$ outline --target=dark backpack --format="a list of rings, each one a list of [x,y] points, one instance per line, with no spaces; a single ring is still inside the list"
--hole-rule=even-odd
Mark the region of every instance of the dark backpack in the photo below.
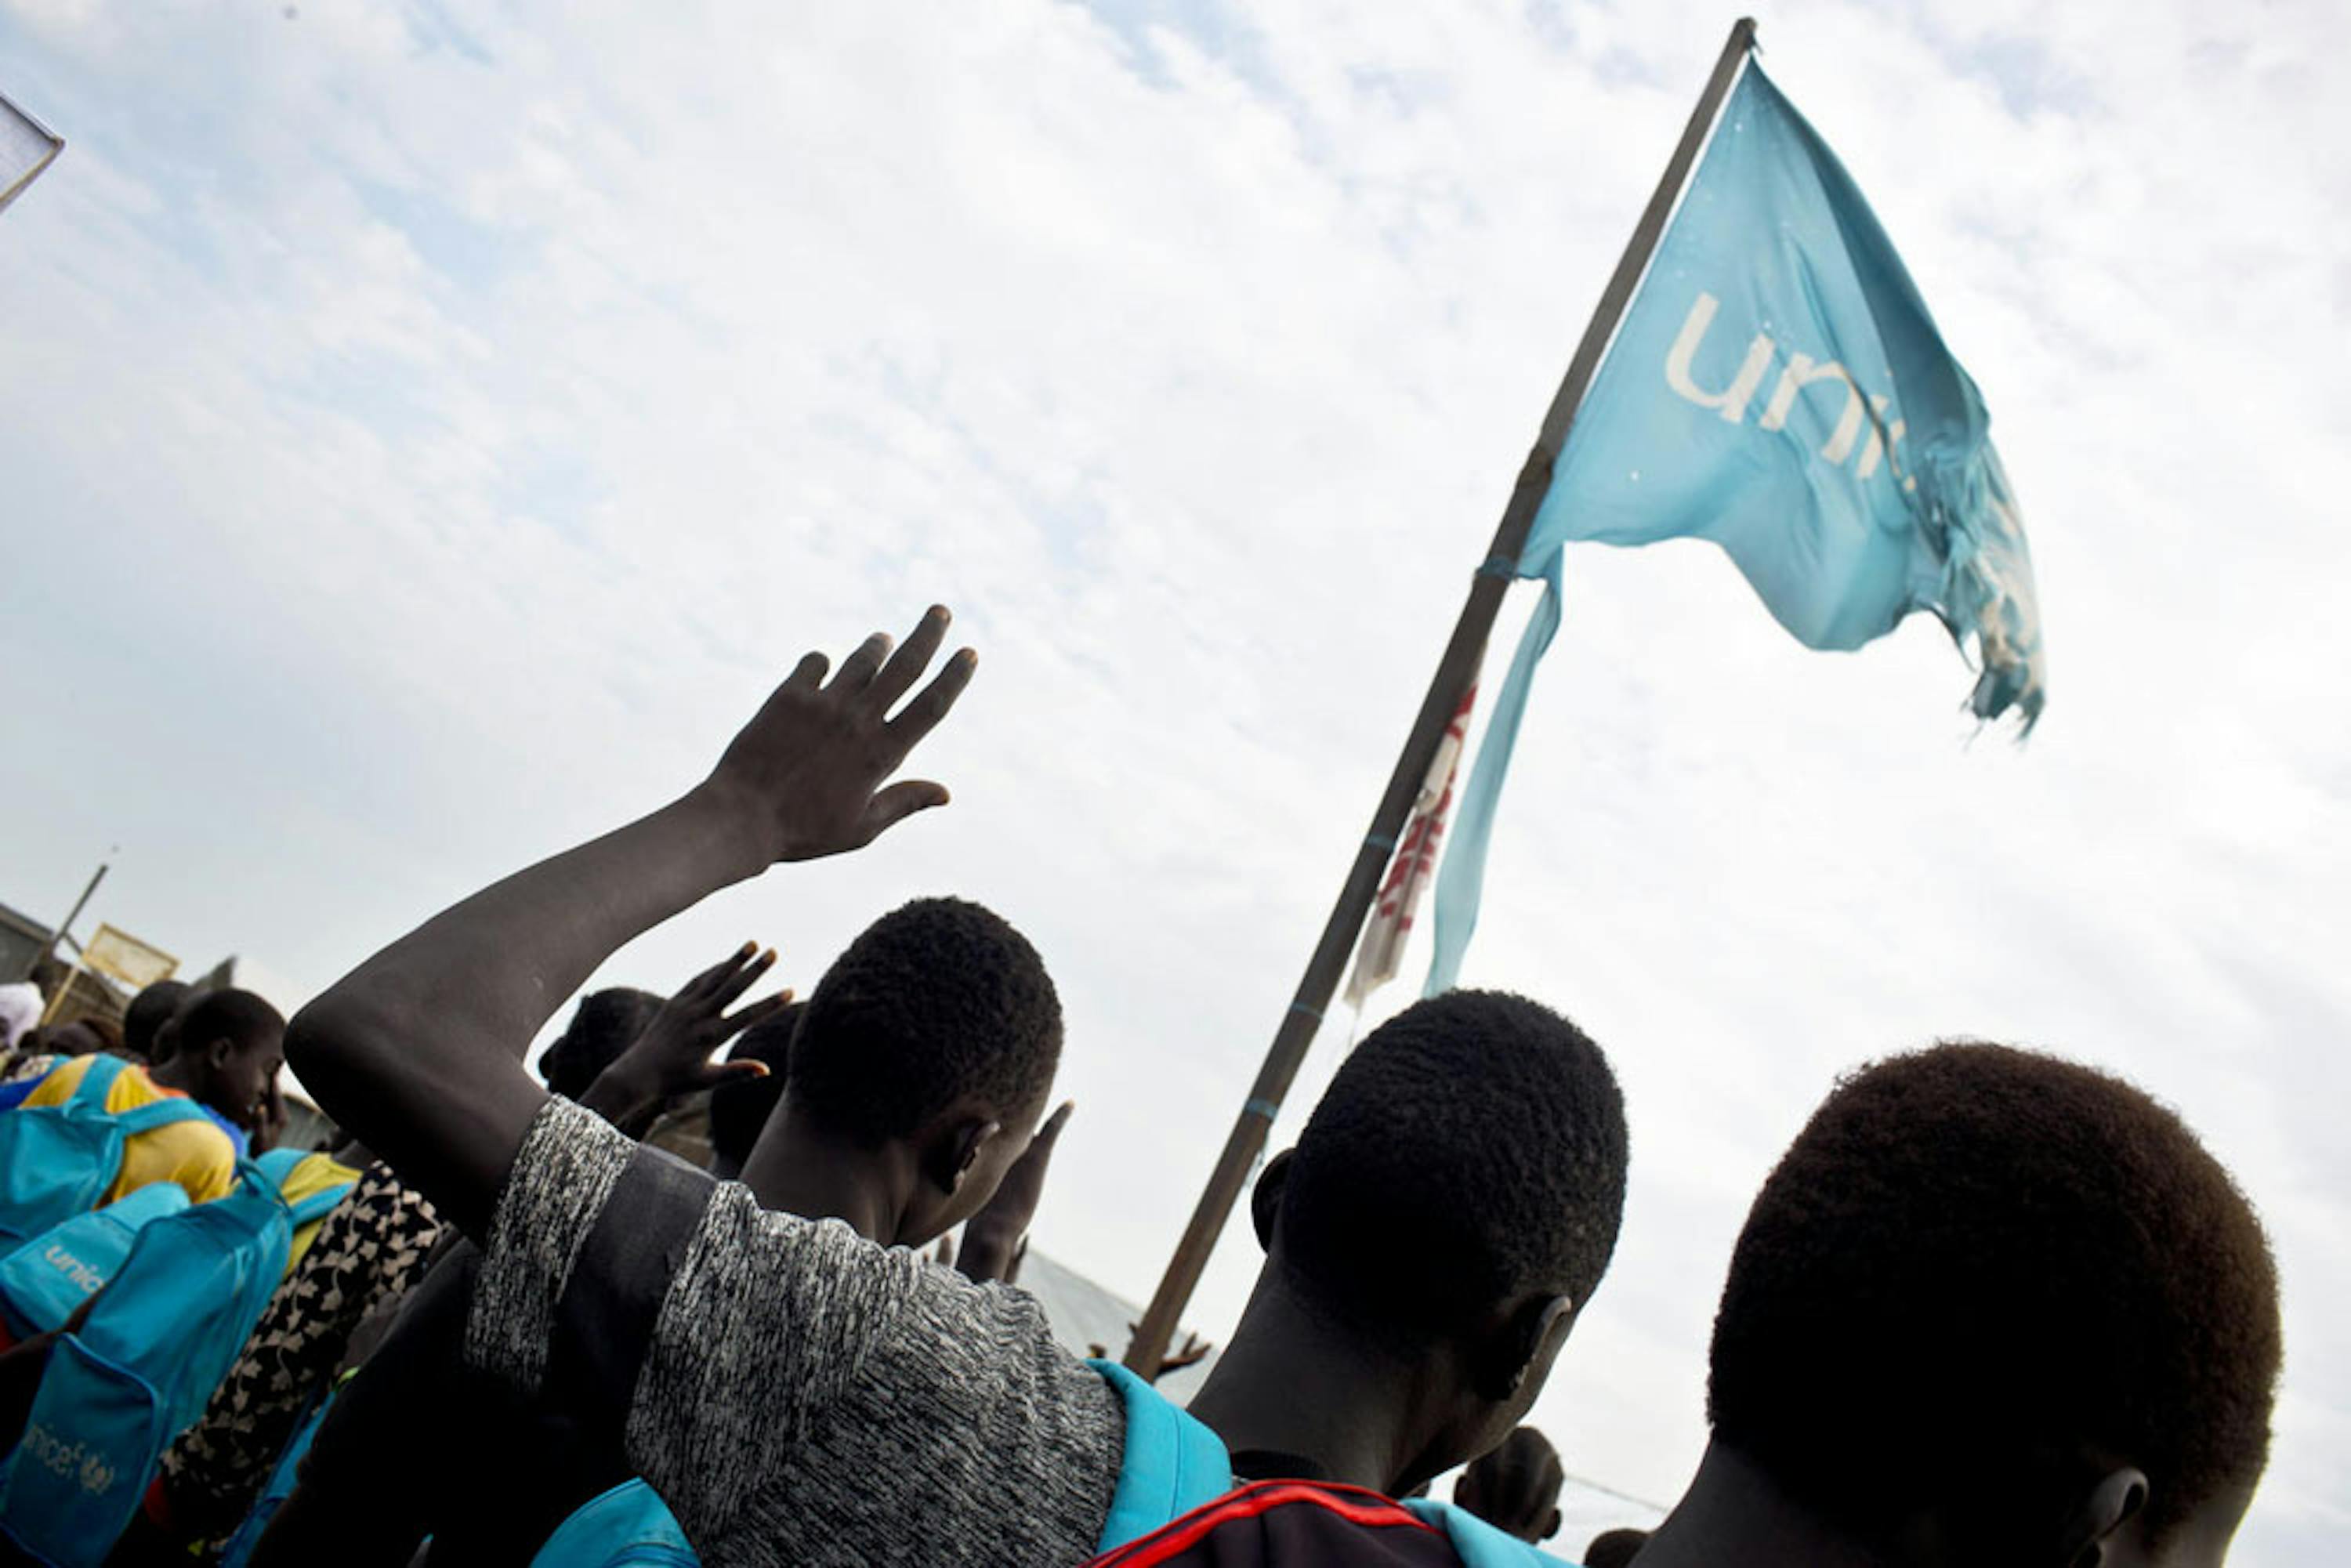
[[[1298,1568],[1343,1563],[1356,1568],[1559,1568],[1559,1562],[1460,1509],[1418,1498],[1400,1503],[1366,1489],[1305,1480],[1273,1479],[1247,1483],[1139,1539],[1094,1559],[1089,1568]]]

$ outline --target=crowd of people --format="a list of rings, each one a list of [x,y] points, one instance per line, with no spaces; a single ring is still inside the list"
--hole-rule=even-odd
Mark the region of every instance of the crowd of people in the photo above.
[[[1069,1107],[1051,1108],[1064,1028],[1053,980],[1031,943],[980,904],[929,897],[882,915],[799,998],[755,995],[776,956],[748,943],[670,994],[594,992],[528,1074],[528,1047],[617,948],[718,890],[785,863],[850,852],[948,797],[936,783],[893,779],[974,674],[969,649],[939,665],[948,616],[934,608],[901,645],[877,634],[841,662],[805,658],[687,795],[466,898],[361,963],[289,1022],[246,992],[142,993],[120,1032],[40,1030],[15,1053],[0,1113],[0,1236],[21,1254],[110,1214],[164,1186],[179,1191],[62,1318],[16,1313],[0,1367],[0,1537],[33,1560],[63,1563],[372,1563],[1511,1564],[1553,1561],[1562,1458],[1523,1421],[1611,1263],[1630,1158],[1625,1105],[1605,1053],[1560,1011],[1519,995],[1457,990],[1407,1007],[1361,1041],[1249,1198],[1264,1262],[1239,1321],[1186,1407],[1122,1366],[1067,1353],[1016,1274]],[[1947,1568],[1996,1562],[2064,1568],[2215,1568],[2264,1469],[2281,1343],[2275,1269],[2253,1207],[2177,1114],[2124,1081],[2054,1056],[1970,1040],[1885,1057],[1836,1083],[1761,1186],[1731,1255],[1708,1356],[1709,1443],[1685,1495],[1653,1531],[1610,1531],[1580,1551],[1593,1568]],[[134,1361],[129,1300],[163,1277],[142,1260],[206,1227],[213,1281],[265,1277],[218,1375],[182,1406],[157,1391],[139,1458],[59,1386]],[[281,1053],[343,1133],[336,1147],[271,1166]],[[65,1217],[44,1173],[96,1159]],[[1449,1505],[1425,1495],[1432,1479],[1467,1464]],[[951,1267],[931,1246],[961,1228]]]

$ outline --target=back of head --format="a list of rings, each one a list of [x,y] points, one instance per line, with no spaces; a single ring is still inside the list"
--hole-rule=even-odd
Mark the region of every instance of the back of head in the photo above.
[[[1308,1301],[1371,1341],[1398,1349],[1473,1331],[1499,1309],[1540,1293],[1562,1293],[1581,1308],[1607,1268],[1621,1221],[1627,1166],[1627,1136],[1620,1090],[1601,1051],[1569,1020],[1528,998],[1504,993],[1456,990],[1416,1004],[1376,1028],[1343,1064],[1300,1137],[1280,1198],[1273,1259]]]
[[[1455,1485],[1454,1502],[1510,1534],[1531,1542],[1547,1540],[1561,1527],[1558,1501],[1565,1476],[1556,1449],[1539,1429],[1522,1426],[1512,1430],[1500,1445],[1472,1462]]]
[[[125,1050],[137,1057],[152,1060],[155,1058],[159,1036],[189,995],[191,988],[183,982],[167,979],[152,983],[141,990],[126,1008],[122,1021],[122,1043]]]
[[[63,961],[51,955],[37,960],[27,978],[37,989],[45,1001],[55,998],[68,982],[71,972]]]
[[[549,1091],[577,1102],[597,1077],[643,1031],[662,1007],[664,998],[653,993],[631,988],[611,988],[582,997],[564,1031],[542,1052],[538,1068]]]
[[[32,1053],[75,1057],[102,1053],[120,1053],[123,1038],[121,1029],[115,1021],[101,1015],[92,1014],[36,1029],[24,1037],[24,1047]]]
[[[1581,1560],[1584,1568],[1627,1568],[1647,1542],[1651,1532],[1635,1528],[1616,1528],[1601,1532],[1588,1543]]]
[[[711,1091],[708,1108],[709,1134],[716,1174],[730,1176],[740,1171],[782,1094],[789,1071],[792,1044],[805,1004],[795,1004],[742,1032],[728,1053],[729,1061],[758,1061],[768,1066],[768,1075],[729,1077]]]
[[[2091,1450],[2144,1471],[2148,1482],[2142,1528],[2156,1541],[2205,1502],[2262,1469],[2281,1343],[2274,1265],[2250,1203],[2176,1114],[2125,1082],[2052,1057],[1987,1044],[1949,1044],[1874,1064],[1844,1081],[1815,1113],[1764,1185],[1738,1242],[1714,1329],[1708,1407],[1716,1436],[1839,1524],[1866,1533],[1917,1510],[1949,1506],[2004,1529],[1989,1500],[2038,1508],[2034,1463]]]
[[[841,1134],[871,1146],[912,1136],[953,1105],[972,1102],[1008,1122],[1040,1110],[1058,1063],[1063,1026],[1057,992],[1036,950],[1008,922],[977,904],[950,897],[911,901],[867,927],[827,970],[809,999],[792,1043],[788,1087],[796,1103]]]
[[[119,1055],[124,1048],[125,1037],[123,1027],[114,1019],[102,1015],[91,1014],[76,1020],[76,1027],[87,1033],[88,1037],[96,1041],[95,1051]]]

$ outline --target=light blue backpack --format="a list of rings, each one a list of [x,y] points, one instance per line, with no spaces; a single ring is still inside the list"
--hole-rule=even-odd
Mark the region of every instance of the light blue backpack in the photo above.
[[[603,1492],[576,1511],[550,1536],[532,1560],[532,1568],[698,1568],[699,1562],[677,1521],[649,1484],[641,1479],[633,1479]]]
[[[192,1101],[173,1096],[118,1113],[105,1111],[106,1096],[127,1064],[116,1057],[94,1056],[72,1094],[60,1105],[15,1109],[0,1114],[0,1245],[19,1242],[47,1230],[63,1220],[96,1208],[120,1173],[124,1145],[130,1137],[182,1121],[213,1121],[208,1113]]]
[[[225,1197],[149,1220],[78,1331],[56,1341],[22,1439],[0,1476],[0,1532],[37,1561],[61,1568],[98,1568],[136,1511],[167,1443],[199,1417],[211,1394],[230,1368],[286,1271],[293,1228],[322,1218],[350,1190],[348,1184],[322,1190],[289,1207],[277,1186],[301,1153],[283,1151],[240,1164],[239,1188]]]
[[[17,1341],[60,1328],[121,1269],[145,1225],[192,1206],[184,1189],[172,1181],[152,1183],[105,1207],[72,1216],[0,1256],[0,1324]]]

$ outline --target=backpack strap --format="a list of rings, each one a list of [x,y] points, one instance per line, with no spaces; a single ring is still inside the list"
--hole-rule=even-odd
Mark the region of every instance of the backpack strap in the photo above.
[[[183,1098],[168,1097],[116,1114],[115,1119],[122,1127],[127,1136],[136,1136],[168,1125],[191,1122],[211,1122],[210,1113],[192,1101]]]
[[[240,1154],[235,1163],[237,1185],[273,1200],[282,1208],[287,1207],[277,1182],[272,1179],[266,1168],[251,1157]]]
[[[251,1161],[260,1179],[283,1201],[287,1202],[292,1224],[297,1229],[319,1219],[333,1209],[357,1186],[357,1178],[319,1189],[298,1200],[285,1199],[286,1187],[298,1167],[315,1156],[299,1149],[277,1149],[259,1155]]]
[[[356,1187],[357,1182],[347,1182],[320,1189],[290,1205],[292,1223],[297,1229],[323,1218],[343,1201]]]
[[[1229,1452],[1216,1434],[1126,1367],[1103,1358],[1088,1362],[1120,1396],[1126,1414],[1125,1443],[1120,1473],[1097,1552],[1111,1552],[1228,1492],[1234,1485]]]
[[[287,1148],[271,1150],[253,1158],[252,1162],[270,1188],[282,1196],[284,1188],[298,1166],[308,1156],[301,1150]]]
[[[660,1564],[695,1568],[700,1561],[674,1517],[648,1483],[640,1478],[622,1483],[581,1505],[552,1533],[531,1560],[531,1568],[583,1568],[589,1564]]]
[[[85,1105],[93,1110],[103,1111],[106,1100],[113,1085],[127,1065],[121,1059],[103,1052],[92,1057],[67,1103]]]

